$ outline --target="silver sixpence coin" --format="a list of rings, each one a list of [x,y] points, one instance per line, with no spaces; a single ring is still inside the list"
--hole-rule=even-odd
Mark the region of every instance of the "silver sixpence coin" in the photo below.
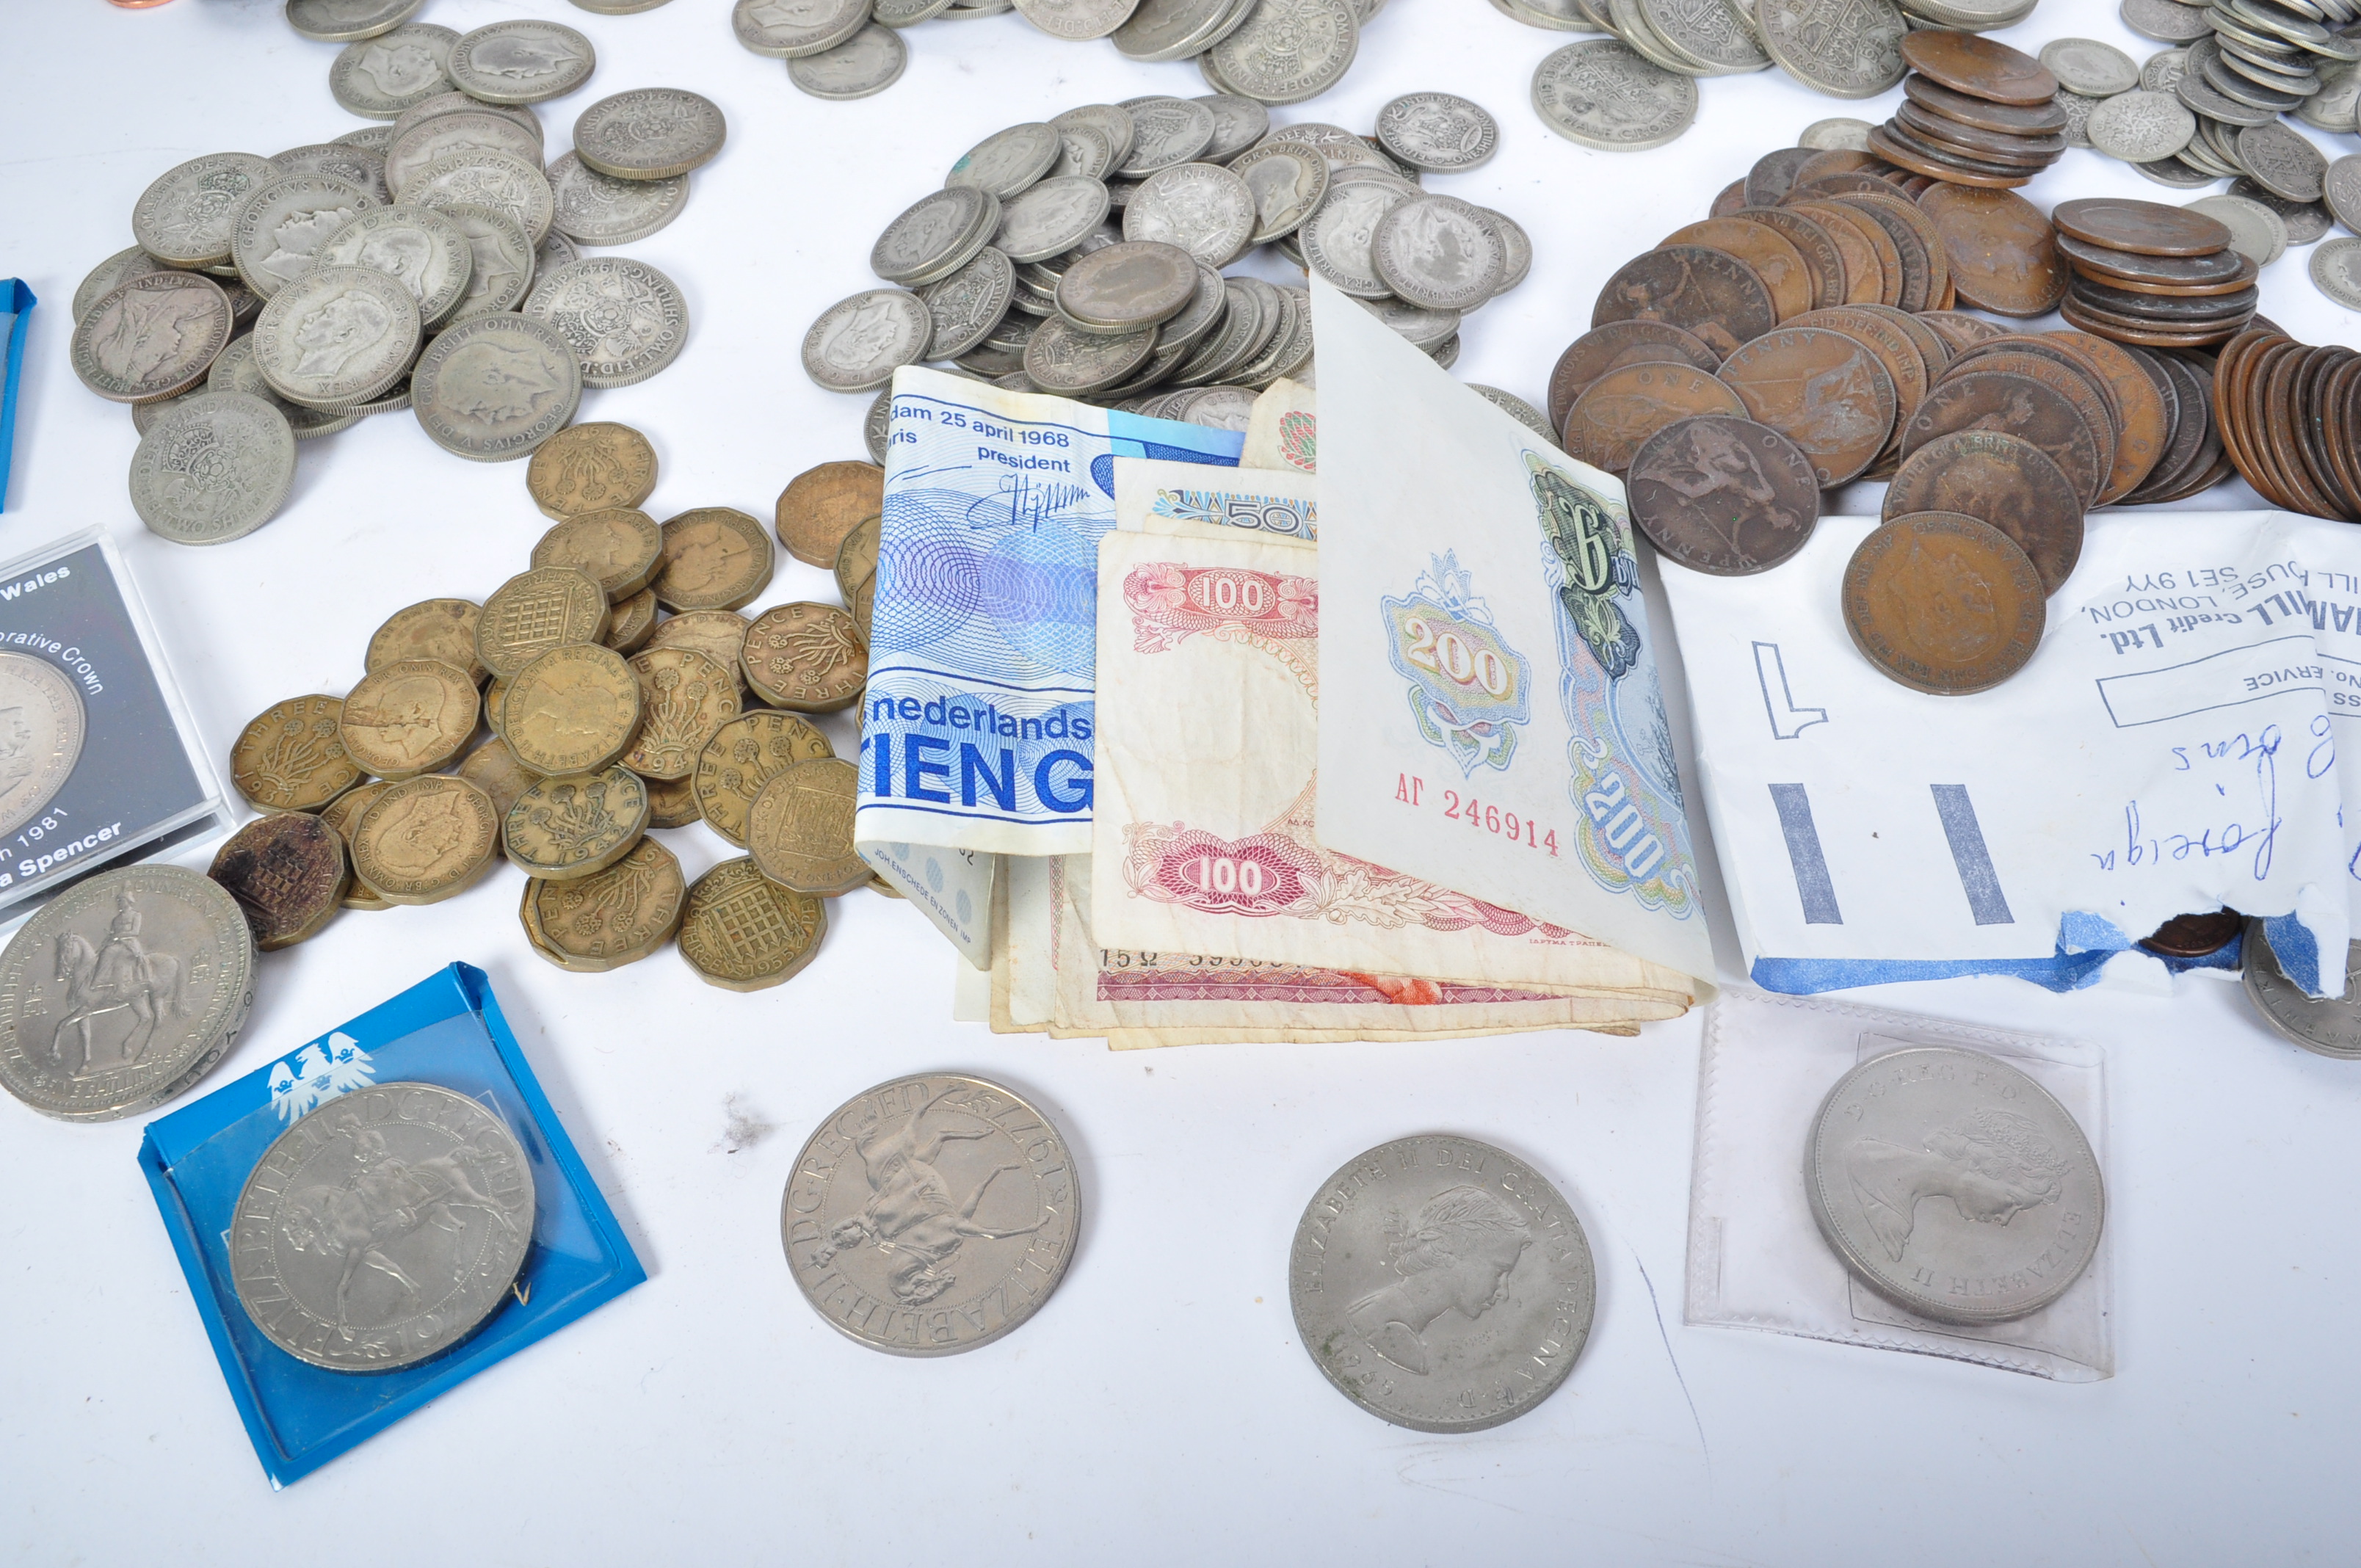
[[[221,153],[191,159],[159,175],[140,196],[132,214],[132,229],[135,241],[156,260],[173,267],[198,268],[228,265],[236,214],[247,193],[280,174],[266,159],[245,153]]]
[[[1024,372],[1038,389],[1065,396],[1080,396],[1124,385],[1148,364],[1156,348],[1157,332],[1151,327],[1121,334],[1084,332],[1059,315],[1045,318],[1028,339],[1024,353]]]
[[[1129,19],[1139,0],[1015,0],[1015,8],[1027,21],[1050,36],[1071,41],[1083,41],[1106,37]]]
[[[1006,315],[1016,286],[1015,269],[1007,255],[988,246],[955,274],[926,288],[922,297],[933,319],[932,334],[921,357],[928,360],[954,360],[982,344]]]
[[[726,141],[727,125],[720,108],[698,93],[677,88],[648,88],[616,93],[591,104],[577,120],[573,133],[573,150],[581,162],[598,172],[620,180],[656,181],[684,176],[715,158]]]
[[[2092,110],[2083,127],[2083,135],[2093,149],[2129,163],[2151,162],[2178,153],[2196,133],[2196,117],[2171,92],[2125,91],[2099,102]]]
[[[1413,168],[1434,172],[1457,172],[1478,166],[1492,157],[1499,145],[1499,125],[1488,112],[1467,99],[1445,93],[1427,92],[1397,96],[1378,112],[1376,137],[1391,156]]]
[[[1554,448],[1560,445],[1558,434],[1551,429],[1545,414],[1526,400],[1500,389],[1483,384],[1467,382],[1468,389],[1516,420]]]
[[[381,396],[406,374],[420,347],[422,330],[418,304],[407,283],[383,271],[360,266],[320,265],[283,289],[266,305],[254,331],[256,363],[267,381],[282,398],[314,408],[346,410]]]
[[[973,188],[1005,201],[1046,176],[1062,153],[1062,142],[1054,126],[1036,122],[1010,126],[987,137],[956,161],[944,181],[945,188]]]
[[[2349,229],[2361,230],[2361,154],[2351,154],[2337,159],[2329,166],[2324,175],[2323,201],[2336,220]],[[78,291],[77,303],[82,299]]]
[[[2096,1255],[2105,1203],[2099,1165],[2080,1126],[2050,1093],[2021,1070],[1986,1053],[1953,1047],[1914,1047],[1885,1053],[1852,1069],[1831,1088],[1809,1131],[1803,1170],[1810,1208],[1823,1236],[1856,1279],[1912,1312],[1947,1323],[1979,1324],[2020,1319],[2058,1300]]]
[[[1267,244],[1292,233],[1316,211],[1327,193],[1330,179],[1328,165],[1315,148],[1274,139],[1250,149],[1227,165],[1231,171],[1245,181],[1257,204],[1257,224],[1248,244]]]
[[[173,407],[144,433],[129,470],[129,492],[134,509],[151,532],[183,544],[223,543],[249,534],[273,517],[290,494],[295,474],[295,441],[290,422],[274,404],[247,393],[208,391],[174,400]]]
[[[460,225],[437,209],[404,203],[366,211],[334,233],[320,246],[316,258],[318,265],[369,269],[397,280],[412,294],[423,325],[437,324],[459,308],[472,278],[474,251]]]
[[[1797,141],[1798,147],[1817,150],[1846,150],[1865,151],[1869,149],[1868,134],[1874,127],[1871,122],[1850,116],[1835,116],[1813,122],[1800,133]]]
[[[2288,242],[2286,225],[2275,211],[2247,198],[2225,194],[2203,197],[2184,205],[2189,210],[2202,213],[2224,224],[2231,232],[2231,249],[2256,261],[2258,266],[2268,266],[2283,255]]]
[[[380,152],[340,142],[326,142],[298,147],[272,155],[269,160],[275,168],[289,175],[317,175],[340,180],[365,192],[375,204],[386,204],[392,199],[384,175],[384,158]]]
[[[875,95],[897,81],[908,65],[908,48],[894,27],[873,23],[858,29],[850,38],[829,49],[787,60],[787,71],[791,82],[807,94],[828,100],[847,101]]]
[[[234,332],[229,296],[213,280],[189,272],[159,271],[133,277],[99,298],[76,322],[70,343],[70,363],[85,386],[108,400],[140,404],[175,396],[200,381]]]
[[[1122,231],[1125,240],[1159,242],[1175,246],[1218,269],[1242,254],[1259,224],[1256,196],[1240,175],[1221,166],[1192,161],[1150,174],[1123,210]]]
[[[384,175],[390,192],[398,200],[411,200],[408,185],[415,175],[438,160],[455,154],[478,152],[503,154],[538,170],[544,160],[544,143],[537,131],[518,125],[509,115],[480,104],[472,110],[437,115],[404,128],[399,124],[386,157]]]
[[[1552,1184],[1532,1167],[1494,1146],[1462,1136],[1430,1134],[1386,1143],[1350,1160],[1322,1184],[1297,1226],[1289,1268],[1290,1302],[1300,1340],[1318,1368],[1351,1401],[1389,1423],[1422,1431],[1454,1433],[1484,1431],[1530,1412],[1565,1381],[1588,1337],[1597,1296],[1595,1264],[1581,1223]]]
[[[392,120],[428,97],[452,89],[445,69],[451,49],[461,35],[450,28],[428,24],[411,24],[347,46],[331,66],[329,82],[332,94],[346,110],[364,117]]]
[[[956,186],[927,193],[890,223],[872,247],[871,265],[875,274],[889,282],[911,286],[933,282],[957,270],[987,244],[998,223],[999,199],[972,186]]]
[[[1395,295],[1428,310],[1475,310],[1498,292],[1505,276],[1506,254],[1499,236],[1473,207],[1449,197],[1422,196],[1402,202],[1385,215],[1371,233],[1370,256],[1375,269]]]
[[[524,458],[573,421],[586,380],[574,345],[557,328],[530,316],[498,311],[445,328],[427,345],[410,379],[410,400],[422,429],[442,448],[475,461],[492,462]]]
[[[247,1315],[274,1345],[309,1365],[340,1372],[390,1371],[423,1362],[464,1341],[501,1308],[532,1245],[536,1212],[534,1182],[523,1148],[503,1117],[477,1100],[425,1082],[393,1082],[355,1090],[306,1114],[275,1140],[258,1161],[239,1195],[230,1243],[235,1288]]]
[[[2342,995],[2329,998],[2312,998],[2286,975],[2272,948],[2263,921],[2251,919],[2246,925],[2243,950],[2243,982],[2247,997],[2267,1023],[2289,1040],[2319,1054],[2345,1060],[2361,1060],[2361,941],[2348,943]]]
[[[2180,4],[2178,0],[2120,0],[2118,14],[2125,25],[2136,33],[2159,42],[2186,43],[2206,38],[2212,31],[2208,6]]]
[[[91,271],[74,291],[69,313],[77,323],[99,299],[130,279],[169,269],[137,245],[106,258]],[[2348,161],[2361,162],[2361,158]]]
[[[757,54],[782,60],[815,54],[838,47],[862,30],[872,14],[869,0],[738,0],[731,13],[732,31],[742,47]]]
[[[1328,197],[1311,221],[1297,231],[1308,269],[1345,293],[1372,300],[1393,292],[1377,271],[1371,255],[1372,237],[1379,223],[1393,208],[1414,197],[1403,190],[1374,181],[1360,181],[1332,185]]]
[[[1754,16],[1764,49],[1789,74],[1817,91],[1840,98],[1869,98],[1900,83],[1906,71],[1898,45],[1909,27],[1901,11],[1889,0],[1760,0]]]
[[[2090,96],[2104,98],[2141,86],[2141,69],[2119,49],[2100,41],[2080,38],[2062,38],[2045,43],[2038,51],[2038,62],[2052,72],[2063,89]]]
[[[364,416],[357,412],[328,412],[289,402],[269,387],[254,361],[254,336],[249,334],[237,337],[217,356],[206,378],[203,389],[215,392],[239,392],[257,397],[274,407],[287,421],[293,437],[298,443],[348,429]],[[180,399],[163,404],[140,406],[161,409],[176,406]]]
[[[422,7],[424,0],[287,0],[284,15],[291,27],[301,35],[318,41],[346,42],[385,35],[411,19]]]
[[[781,1240],[796,1286],[829,1325],[870,1348],[906,1355],[942,1355],[975,1349],[1018,1328],[1039,1310],[1066,1274],[1079,1236],[1081,1191],[1069,1146],[1049,1118],[1007,1088],[978,1078],[945,1072],[898,1079],[865,1091],[827,1116],[798,1156],[781,1201]]]
[[[881,466],[884,466],[888,458],[892,392],[889,388],[879,390],[873,401],[863,420],[863,440],[873,462]]]
[[[2320,239],[2334,227],[2335,219],[2323,201],[2298,202],[2278,195],[2256,182],[2251,177],[2242,175],[2232,182],[2227,194],[2252,200],[2278,214],[2286,228],[2290,247],[2307,246]]]
[[[1228,90],[1267,104],[1290,104],[1307,101],[1334,85],[1349,69],[1357,50],[1359,16],[1351,0],[1255,0],[1238,28],[1213,47],[1202,59]]]
[[[2055,95],[2053,102],[2066,118],[2060,133],[2067,146],[2086,150],[2096,150],[2088,133],[2089,122],[2102,100],[2062,91]]]
[[[461,203],[491,207],[511,216],[536,244],[551,230],[555,213],[554,193],[541,169],[522,159],[489,151],[475,150],[450,153],[424,166],[401,189],[403,203],[429,208]]]
[[[646,380],[673,362],[684,348],[689,322],[685,299],[673,280],[653,266],[622,256],[580,259],[537,280],[522,308],[524,317],[549,324],[572,345],[580,361],[583,386],[602,389],[624,387]]]
[[[1643,150],[1666,145],[1686,132],[1696,117],[1699,99],[1695,81],[1651,63],[1620,39],[1592,39],[1565,46],[1545,58],[1536,69],[1530,92],[1533,107],[1543,123],[1559,134],[1584,146],[1605,150]]]
[[[38,910],[0,951],[0,1085],[38,1112],[64,1120],[91,1122],[121,1118],[161,1105],[198,1080],[233,1045],[252,1004],[256,949],[246,916],[227,891],[197,872],[152,863],[103,872],[73,885]],[[13,830],[35,814],[72,767],[72,755],[55,753],[33,773],[0,794],[0,817]],[[15,665],[13,654],[0,685],[22,686],[29,714],[49,708],[48,723],[70,723],[38,675]],[[80,751],[80,724],[72,720],[72,753]]]
[[[1217,125],[1211,110],[1201,103],[1157,94],[1124,106],[1133,131],[1132,142],[1116,165],[1115,173],[1126,179],[1140,180],[1160,170],[1194,160],[1212,144]]]
[[[463,36],[453,47],[445,70],[457,89],[488,103],[511,104],[534,104],[572,93],[591,76],[597,60],[588,38],[569,27],[535,18],[496,22]]]
[[[2237,159],[2247,174],[2276,195],[2295,202],[2314,202],[2321,198],[2327,160],[2315,145],[2301,134],[2276,121],[2268,125],[2240,129],[2236,138]]]
[[[2317,128],[2353,135],[2361,120],[2361,62],[2350,63],[2323,61],[2320,73],[2321,88],[2294,111],[2298,119]]]
[[[1156,241],[1127,241],[1101,248],[1070,265],[1060,278],[1056,290],[1057,309],[1073,323],[1092,332],[1117,334],[1167,323],[1188,309],[1202,291],[1201,263],[1185,249]]]
[[[991,245],[1015,262],[1037,262],[1061,255],[1085,241],[1105,218],[1110,208],[1106,189],[1099,180],[1083,175],[1047,177],[1001,202],[999,224]]]
[[[309,268],[323,243],[376,202],[365,190],[343,181],[314,175],[288,175],[255,189],[241,206],[233,235],[233,259],[242,281],[266,299]]]
[[[2174,48],[2158,51],[2142,63],[2140,72],[2140,87],[2151,92],[2172,93],[2187,73],[2189,55],[2185,48]]]
[[[547,173],[554,204],[553,229],[584,245],[612,246],[632,243],[661,230],[677,216],[687,200],[689,181],[684,176],[663,180],[619,180],[589,169],[571,150],[548,165]]]
[[[811,380],[827,389],[848,392],[873,391],[889,384],[896,368],[921,361],[931,339],[936,322],[925,300],[901,289],[879,289],[858,293],[827,309],[809,329],[802,345],[801,360]]]
[[[2316,287],[2334,302],[2347,311],[2361,312],[2361,239],[2346,236],[2325,241],[2315,249],[2309,262],[2309,272]]]
[[[445,323],[445,327],[481,315],[516,309],[532,284],[534,267],[533,242],[510,216],[485,206],[453,203],[432,210],[459,231],[469,245],[472,259],[465,292]]]

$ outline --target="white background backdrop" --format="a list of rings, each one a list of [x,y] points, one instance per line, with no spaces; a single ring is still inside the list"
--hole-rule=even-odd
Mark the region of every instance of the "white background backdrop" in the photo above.
[[[566,975],[530,954],[515,916],[521,878],[504,869],[451,904],[338,918],[308,945],[264,958],[252,1024],[208,1089],[301,1043],[456,958],[487,968],[537,1070],[652,1273],[649,1283],[276,1496],[260,1476],[135,1162],[138,1122],[70,1127],[0,1102],[0,1556],[35,1563],[1016,1562],[2210,1563],[2351,1558],[2361,1381],[2352,1351],[2361,1260],[2347,1202],[2361,1069],[2310,1057],[2267,1033],[2233,987],[2201,979],[2169,1001],[1966,981],[1866,997],[1893,1006],[2081,1035],[2109,1047],[2119,1376],[2093,1387],[1679,1322],[1697,1041],[1695,1016],[1627,1041],[1551,1034],[1404,1047],[1202,1047],[1134,1055],[950,1024],[950,957],[915,909],[864,893],[838,901],[825,950],[786,988],[742,997],[698,984],[672,951],[610,976]],[[126,502],[131,419],[79,387],[65,363],[70,294],[91,265],[129,242],[128,210],[148,180],[182,159],[232,148],[267,154],[355,128],[325,87],[335,48],[299,38],[271,0],[183,0],[141,14],[88,0],[6,0],[0,23],[0,266],[39,293],[0,555],[97,522],[124,543],[217,766],[246,719],[282,696],[347,688],[373,626],[416,598],[483,595],[518,569],[543,527],[516,466],[476,466],[440,453],[402,413],[302,447],[291,504],[258,535],[208,552],[151,540]],[[723,0],[606,19],[554,0],[431,0],[419,18],[463,30],[517,14],[562,18],[595,39],[601,62],[588,89],[544,109],[553,157],[588,101],[631,85],[689,85],[724,106],[731,133],[676,224],[627,250],[667,270],[691,302],[687,352],[651,383],[588,396],[582,414],[642,427],[664,462],[653,514],[726,503],[765,517],[785,481],[816,461],[860,455],[861,400],[818,392],[796,366],[799,337],[821,307],[864,286],[873,235],[987,132],[1086,102],[1205,91],[1191,65],[1134,66],[1105,45],[1055,42],[1015,16],[918,27],[902,82],[853,104],[810,100],[730,38]],[[1384,1427],[1332,1392],[1294,1340],[1285,1293],[1289,1239],[1316,1183],[1367,1146],[1426,1129],[1494,1140],[1550,1175],[1588,1227],[1601,1278],[1594,1337],[1566,1387],[1525,1420],[1472,1438],[1433,1438]],[[815,1119],[874,1080],[940,1067],[986,1072],[1039,1098],[1073,1143],[1086,1189],[1085,1229],[1066,1284],[1027,1328],[974,1354],[919,1363],[870,1353],[829,1330],[795,1293],[775,1238],[779,1190]],[[1696,129],[1662,151],[1605,155],[1557,139],[1528,107],[1532,69],[1559,42],[1472,0],[1393,0],[1337,91],[1278,116],[1367,127],[1392,94],[1440,87],[1483,101],[1502,122],[1500,156],[1437,186],[1510,211],[1536,242],[1531,280],[1470,321],[1459,372],[1540,400],[1548,370],[1607,275],[1817,117],[1890,109],[1820,99],[1777,73],[1705,82]],[[2264,310],[2310,341],[2352,340],[2354,322],[2312,291],[2297,250],[2264,275]],[[2047,0],[2011,41],[2092,35],[2147,57],[2104,0]],[[2026,194],[2174,196],[2091,152],[2073,151]],[[786,556],[763,604],[833,591]],[[693,876],[728,851],[695,828],[667,836]],[[2257,505],[2238,485],[2206,504]]]

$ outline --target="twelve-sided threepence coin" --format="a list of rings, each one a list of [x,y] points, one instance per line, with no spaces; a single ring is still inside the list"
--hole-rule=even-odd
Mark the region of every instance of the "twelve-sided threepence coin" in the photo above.
[[[1058,1129],[1036,1108],[1001,1085],[963,1074],[928,1074],[896,1080],[866,1091],[829,1114],[799,1154],[782,1199],[782,1245],[799,1290],[829,1324],[867,1347],[906,1355],[940,1355],[975,1349],[1017,1328],[1038,1310],[1065,1275],[1078,1237],[1081,1195],[1071,1153]]]
[[[201,380],[232,337],[235,317],[227,293],[210,279],[187,272],[161,271],[135,277],[105,293],[76,323],[70,344],[70,359],[79,378],[101,397],[119,402],[149,403],[178,395]]]
[[[659,180],[619,180],[588,169],[571,150],[550,164],[547,172],[555,206],[553,228],[580,244],[604,247],[632,243],[661,230],[675,218],[686,203],[689,183],[686,176]]]
[[[1852,1069],[1832,1088],[1814,1121],[1804,1158],[1807,1198],[1822,1235],[1856,1279],[1914,1313],[1945,1322],[1979,1325],[2022,1318],[2057,1301],[2082,1274],[2095,1255],[2103,1222],[2103,1187],[2096,1157],[2072,1116],[2048,1091],[2015,1067],[1982,1052],[1948,1047],[1914,1047],[1885,1053]]]
[[[502,1116],[474,1099],[421,1081],[365,1087],[325,1102],[280,1135],[258,1162],[238,1196],[230,1248],[238,1301],[258,1328],[279,1348],[312,1365],[342,1372],[389,1371],[427,1360],[467,1338],[504,1304],[532,1244],[536,1211],[533,1178],[523,1149]]]
[[[823,313],[806,334],[801,358],[807,374],[819,387],[847,392],[873,391],[889,384],[895,370],[922,359],[934,332],[934,318],[925,301],[903,289],[866,291],[839,302]]]
[[[512,20],[494,23],[465,35],[454,45],[445,70],[458,90],[491,104],[527,104],[564,95],[579,87],[595,70],[596,55],[588,38],[572,27],[542,20]]]
[[[617,388],[642,382],[669,365],[684,348],[688,323],[685,300],[673,281],[657,269],[626,257],[584,258],[560,268],[535,282],[522,307],[523,316],[553,325],[572,345],[581,361],[582,385],[592,388]]]
[[[290,400],[325,410],[350,407],[378,398],[404,376],[418,350],[422,330],[418,304],[406,284],[385,273],[368,267],[323,265],[291,283],[266,305],[255,327],[256,364],[272,389]]]
[[[439,333],[422,356],[412,377],[412,404],[422,428],[439,445],[463,457],[488,462],[523,458],[569,423],[578,408],[585,379],[573,345],[555,327],[531,317],[502,312],[479,316]]]
[[[291,491],[295,471],[295,441],[289,420],[271,403],[248,393],[207,391],[179,399],[143,435],[130,468],[129,488],[133,507],[152,532],[184,544],[213,544],[244,537],[273,517]]]
[[[1596,1275],[1590,1249],[1578,1219],[1547,1179],[1503,1151],[1471,1138],[1429,1134],[1373,1147],[1335,1171],[1308,1205],[1296,1231],[1289,1271],[1290,1299],[1300,1339],[1317,1366],[1347,1398],[1390,1423],[1429,1432],[1466,1432],[1494,1427],[1529,1412],[1563,1384],[1587,1342],[1595,1306]]]
[[[1489,113],[1475,103],[1452,93],[1432,92],[1405,94],[1386,104],[1378,116],[1376,137],[1392,156],[1413,168],[1434,172],[1459,172],[1483,164],[1498,149],[1499,126]]]
[[[44,1114],[70,1121],[101,1121],[128,1116],[166,1102],[197,1080],[233,1045],[252,1004],[255,948],[246,916],[227,892],[200,873],[169,865],[144,865],[101,872],[59,894],[21,927],[0,954],[0,1085]]]
[[[913,287],[937,281],[961,268],[988,243],[998,224],[999,198],[972,186],[954,186],[928,193],[888,224],[873,248],[871,262],[873,273],[889,282]]]
[[[726,119],[719,107],[697,93],[673,88],[650,88],[617,93],[591,104],[577,120],[573,134],[574,152],[585,165],[600,173],[620,180],[667,180],[686,174],[717,156],[726,138]]]

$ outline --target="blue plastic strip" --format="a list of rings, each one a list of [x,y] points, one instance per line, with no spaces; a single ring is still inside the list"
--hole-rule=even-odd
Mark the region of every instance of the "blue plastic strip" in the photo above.
[[[0,280],[0,322],[5,322],[5,371],[0,371],[0,511],[5,511],[22,367],[31,313],[38,301],[22,280]]]

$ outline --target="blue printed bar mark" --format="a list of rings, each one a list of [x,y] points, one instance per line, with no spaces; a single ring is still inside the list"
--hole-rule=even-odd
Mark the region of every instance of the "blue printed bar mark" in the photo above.
[[[1806,924],[1843,925],[1805,785],[1799,783],[1768,784],[1781,824]]]
[[[1980,926],[2013,924],[2015,920],[2004,895],[1965,785],[1930,784],[1936,807],[1975,923]]]

